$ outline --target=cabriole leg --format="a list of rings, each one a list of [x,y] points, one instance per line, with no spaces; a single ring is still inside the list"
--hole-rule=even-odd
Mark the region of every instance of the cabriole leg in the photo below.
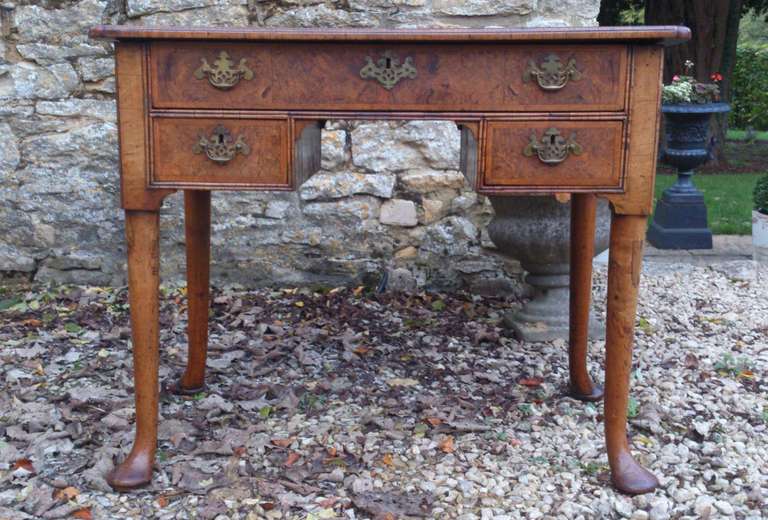
[[[152,211],[126,211],[126,230],[128,254],[128,273],[130,318],[132,331],[136,422],[136,431],[133,447],[128,457],[107,476],[108,483],[117,490],[125,490],[143,486],[151,481],[157,442],[158,408],[159,326],[158,300],[159,284],[159,213]]]
[[[188,318],[188,363],[179,384],[171,388],[178,394],[194,394],[204,390],[204,384],[208,337],[208,320],[210,301],[209,290],[211,193],[207,191],[184,191],[185,209],[185,225],[187,272]]]
[[[627,414],[629,395],[629,385],[632,363],[632,350],[638,291],[646,222],[646,216],[614,214],[612,218],[608,282],[608,297],[606,349],[605,404],[605,432],[607,449],[613,484],[620,491],[630,494],[640,494],[652,491],[659,485],[658,480],[635,460],[630,452],[627,437]]]
[[[570,393],[574,398],[586,401],[596,401],[601,399],[603,395],[602,388],[593,384],[587,369],[587,359],[592,279],[592,263],[594,255],[596,212],[596,197],[591,194],[574,194],[572,198],[571,215],[570,282],[570,314],[569,351]]]

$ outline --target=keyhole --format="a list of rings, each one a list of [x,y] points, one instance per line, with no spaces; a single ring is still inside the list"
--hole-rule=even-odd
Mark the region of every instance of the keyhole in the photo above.
[[[392,68],[391,67],[391,58],[386,58],[386,63],[385,67],[388,69]]]
[[[550,137],[550,144],[553,145],[555,144],[555,137],[556,136],[552,135]]]
[[[223,134],[218,134],[218,142],[219,144],[223,144],[224,140],[224,138]]]

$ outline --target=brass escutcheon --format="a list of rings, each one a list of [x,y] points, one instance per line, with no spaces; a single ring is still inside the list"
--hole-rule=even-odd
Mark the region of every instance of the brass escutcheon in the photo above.
[[[247,80],[251,80],[254,76],[253,72],[246,64],[246,59],[242,58],[236,68],[226,51],[221,51],[218,57],[214,62],[212,67],[205,58],[201,58],[202,65],[194,71],[194,76],[201,80],[207,77],[208,80],[211,85],[222,90],[227,90],[235,86],[241,78]]]
[[[195,154],[205,153],[208,159],[220,165],[224,165],[235,157],[239,153],[246,156],[250,153],[250,148],[245,142],[243,136],[239,136],[235,140],[229,131],[222,125],[217,125],[213,130],[210,136],[199,135],[199,139],[192,149]]]
[[[570,59],[565,66],[561,63],[560,58],[554,54],[550,54],[545,59],[543,63],[539,66],[534,61],[530,61],[523,75],[524,82],[529,82],[534,76],[540,87],[545,90],[557,90],[561,89],[567,84],[569,80],[578,81],[581,77],[581,72],[577,70],[575,59]]]
[[[566,140],[557,128],[548,128],[542,135],[541,139],[537,138],[535,131],[532,131],[528,145],[523,150],[524,155],[529,157],[536,153],[540,161],[546,164],[553,165],[559,164],[567,158],[569,154],[580,155],[584,149],[576,141],[576,133],[572,132],[570,137]]]
[[[369,56],[366,57],[366,64],[360,71],[361,78],[366,79],[375,79],[380,82],[385,89],[390,90],[403,78],[416,78],[417,72],[411,57],[406,57],[401,66],[400,60],[391,50],[386,50],[376,62]]]

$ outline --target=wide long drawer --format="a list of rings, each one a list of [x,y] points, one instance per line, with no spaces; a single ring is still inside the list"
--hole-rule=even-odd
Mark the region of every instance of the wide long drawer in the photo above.
[[[480,192],[509,191],[544,191],[548,189],[559,191],[577,191],[581,189],[602,189],[606,191],[616,191],[622,188],[623,120],[597,121],[547,120],[541,121],[488,121],[486,131],[484,173],[479,186]]]
[[[246,119],[217,117],[213,118],[153,117],[152,122],[152,143],[153,154],[150,184],[154,186],[185,187],[289,189],[291,185],[289,171],[289,120],[285,118],[252,118]]]
[[[628,59],[626,46],[606,44],[557,44],[349,43],[190,42],[162,41],[150,45],[151,102],[155,108],[170,109],[379,110],[436,111],[619,111],[624,109]]]

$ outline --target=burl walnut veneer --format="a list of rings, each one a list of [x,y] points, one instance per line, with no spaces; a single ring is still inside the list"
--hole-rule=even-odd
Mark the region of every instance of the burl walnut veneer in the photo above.
[[[461,127],[461,168],[476,190],[488,195],[572,194],[570,395],[588,401],[604,399],[606,444],[614,487],[631,495],[652,491],[659,483],[629,452],[626,423],[634,325],[646,218],[651,208],[656,158],[663,44],[689,39],[691,33],[683,27],[499,30],[348,30],[179,29],[99,25],[91,30],[91,37],[116,40],[122,206],[125,210],[136,405],[136,437],[130,456],[108,476],[112,487],[123,490],[146,485],[151,479],[157,441],[158,405],[158,368],[159,210],[165,195],[184,189],[189,310],[189,362],[174,390],[189,394],[203,389],[209,306],[210,194],[212,190],[294,190],[319,168],[321,126],[325,119],[449,119]],[[611,201],[612,213],[608,288],[605,391],[591,382],[586,365],[596,199],[599,195]]]

